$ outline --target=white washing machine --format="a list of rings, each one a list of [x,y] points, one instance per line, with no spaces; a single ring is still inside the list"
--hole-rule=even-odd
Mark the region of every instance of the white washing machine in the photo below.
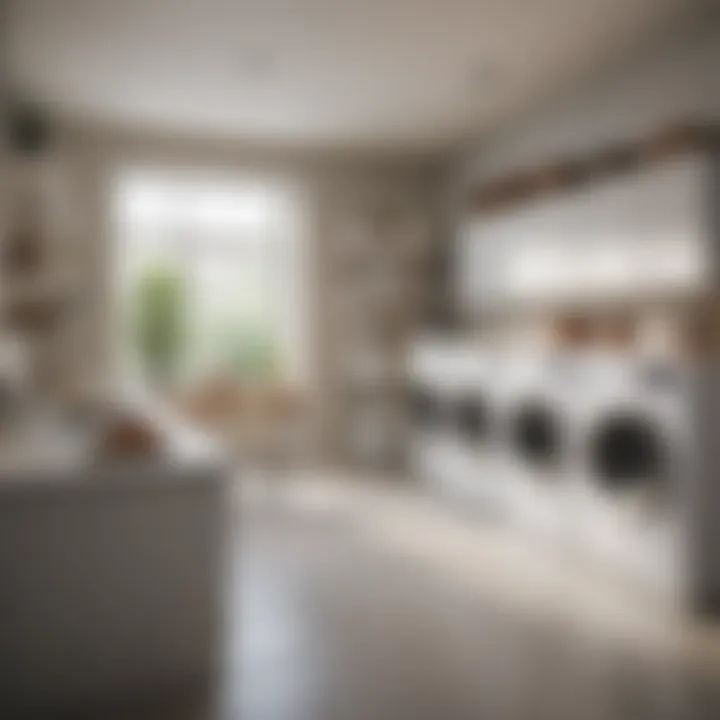
[[[435,487],[441,484],[443,471],[450,398],[454,378],[453,357],[450,345],[430,339],[423,339],[415,344],[411,351],[409,361],[410,399],[409,437],[410,451],[409,463],[412,477],[424,485]]]
[[[494,369],[493,358],[470,342],[425,343],[416,347],[411,368],[413,395],[412,466],[416,475],[440,494],[480,507],[491,509],[498,504],[498,480],[494,464],[494,452],[497,446],[493,441],[494,421],[490,397]]]
[[[483,348],[469,343],[456,348],[455,363],[455,378],[449,400],[446,442],[446,469],[449,485],[456,492],[459,499],[465,499],[474,506],[494,513],[498,510],[502,499],[502,487],[497,471],[496,419],[493,398],[493,387],[497,370],[494,356]]]
[[[504,372],[498,384],[497,395],[501,429],[499,436],[501,462],[499,474],[505,487],[506,510],[511,523],[522,530],[554,542],[566,542],[569,538],[571,526],[572,478],[568,470],[570,419],[568,408],[573,389],[568,373],[567,363],[554,355],[545,353],[509,355],[502,364]]]
[[[720,427],[717,423],[717,372],[713,369],[701,370],[666,362],[640,362],[637,358],[597,358],[585,360],[586,385],[575,411],[575,440],[572,465],[577,478],[575,509],[579,546],[619,574],[682,605],[709,606],[717,602],[720,585],[720,533],[717,518],[720,496],[717,474]]]

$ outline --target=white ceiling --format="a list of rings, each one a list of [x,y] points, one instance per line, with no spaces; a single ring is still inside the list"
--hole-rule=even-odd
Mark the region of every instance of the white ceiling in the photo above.
[[[90,120],[184,132],[205,133],[288,144],[415,149],[440,149],[488,128],[684,20],[703,0],[14,0],[9,23],[11,68],[20,81],[58,104],[64,112]]]

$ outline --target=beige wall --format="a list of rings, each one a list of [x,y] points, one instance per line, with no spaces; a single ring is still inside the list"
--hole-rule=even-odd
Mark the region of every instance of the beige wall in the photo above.
[[[291,183],[305,198],[311,300],[309,325],[312,336],[311,380],[319,406],[321,446],[330,452],[332,418],[337,417],[333,339],[327,331],[327,310],[334,301],[329,295],[327,252],[346,209],[375,197],[404,197],[432,221],[435,166],[425,159],[402,157],[366,157],[284,149],[266,149],[201,138],[174,138],[109,129],[73,127],[65,130],[59,152],[71,195],[74,222],[72,240],[64,250],[70,261],[77,299],[57,349],[70,373],[69,381],[112,387],[118,376],[114,373],[113,254],[116,250],[111,214],[112,183],[116,173],[124,167],[142,165],[203,169],[264,176]]]

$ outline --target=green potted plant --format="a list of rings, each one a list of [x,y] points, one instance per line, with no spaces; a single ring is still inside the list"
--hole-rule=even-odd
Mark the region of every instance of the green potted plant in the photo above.
[[[144,374],[151,383],[162,386],[167,385],[176,373],[184,342],[186,291],[183,278],[174,268],[166,266],[153,266],[143,272],[138,282],[136,290],[136,313],[135,324],[136,344]]]

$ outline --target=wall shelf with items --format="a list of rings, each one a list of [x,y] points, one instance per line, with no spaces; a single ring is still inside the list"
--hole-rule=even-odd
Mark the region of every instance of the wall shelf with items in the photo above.
[[[60,360],[64,352],[63,331],[77,293],[77,284],[73,279],[73,259],[68,251],[72,222],[65,167],[56,146],[51,119],[44,109],[26,99],[12,97],[2,126],[7,153],[0,177],[3,205],[2,231],[0,241],[0,324],[4,338],[9,335],[22,350],[28,370],[25,390],[39,397],[53,394],[64,381],[63,374],[67,369]]]
[[[720,355],[720,296],[716,292],[707,294],[673,298],[663,297],[648,301],[635,298],[619,303],[611,303],[535,308],[524,311],[510,311],[495,315],[486,314],[473,334],[485,347],[496,348],[503,352],[533,352],[538,351],[584,353],[595,355],[619,354],[640,358],[695,362],[711,353],[715,358]]]

